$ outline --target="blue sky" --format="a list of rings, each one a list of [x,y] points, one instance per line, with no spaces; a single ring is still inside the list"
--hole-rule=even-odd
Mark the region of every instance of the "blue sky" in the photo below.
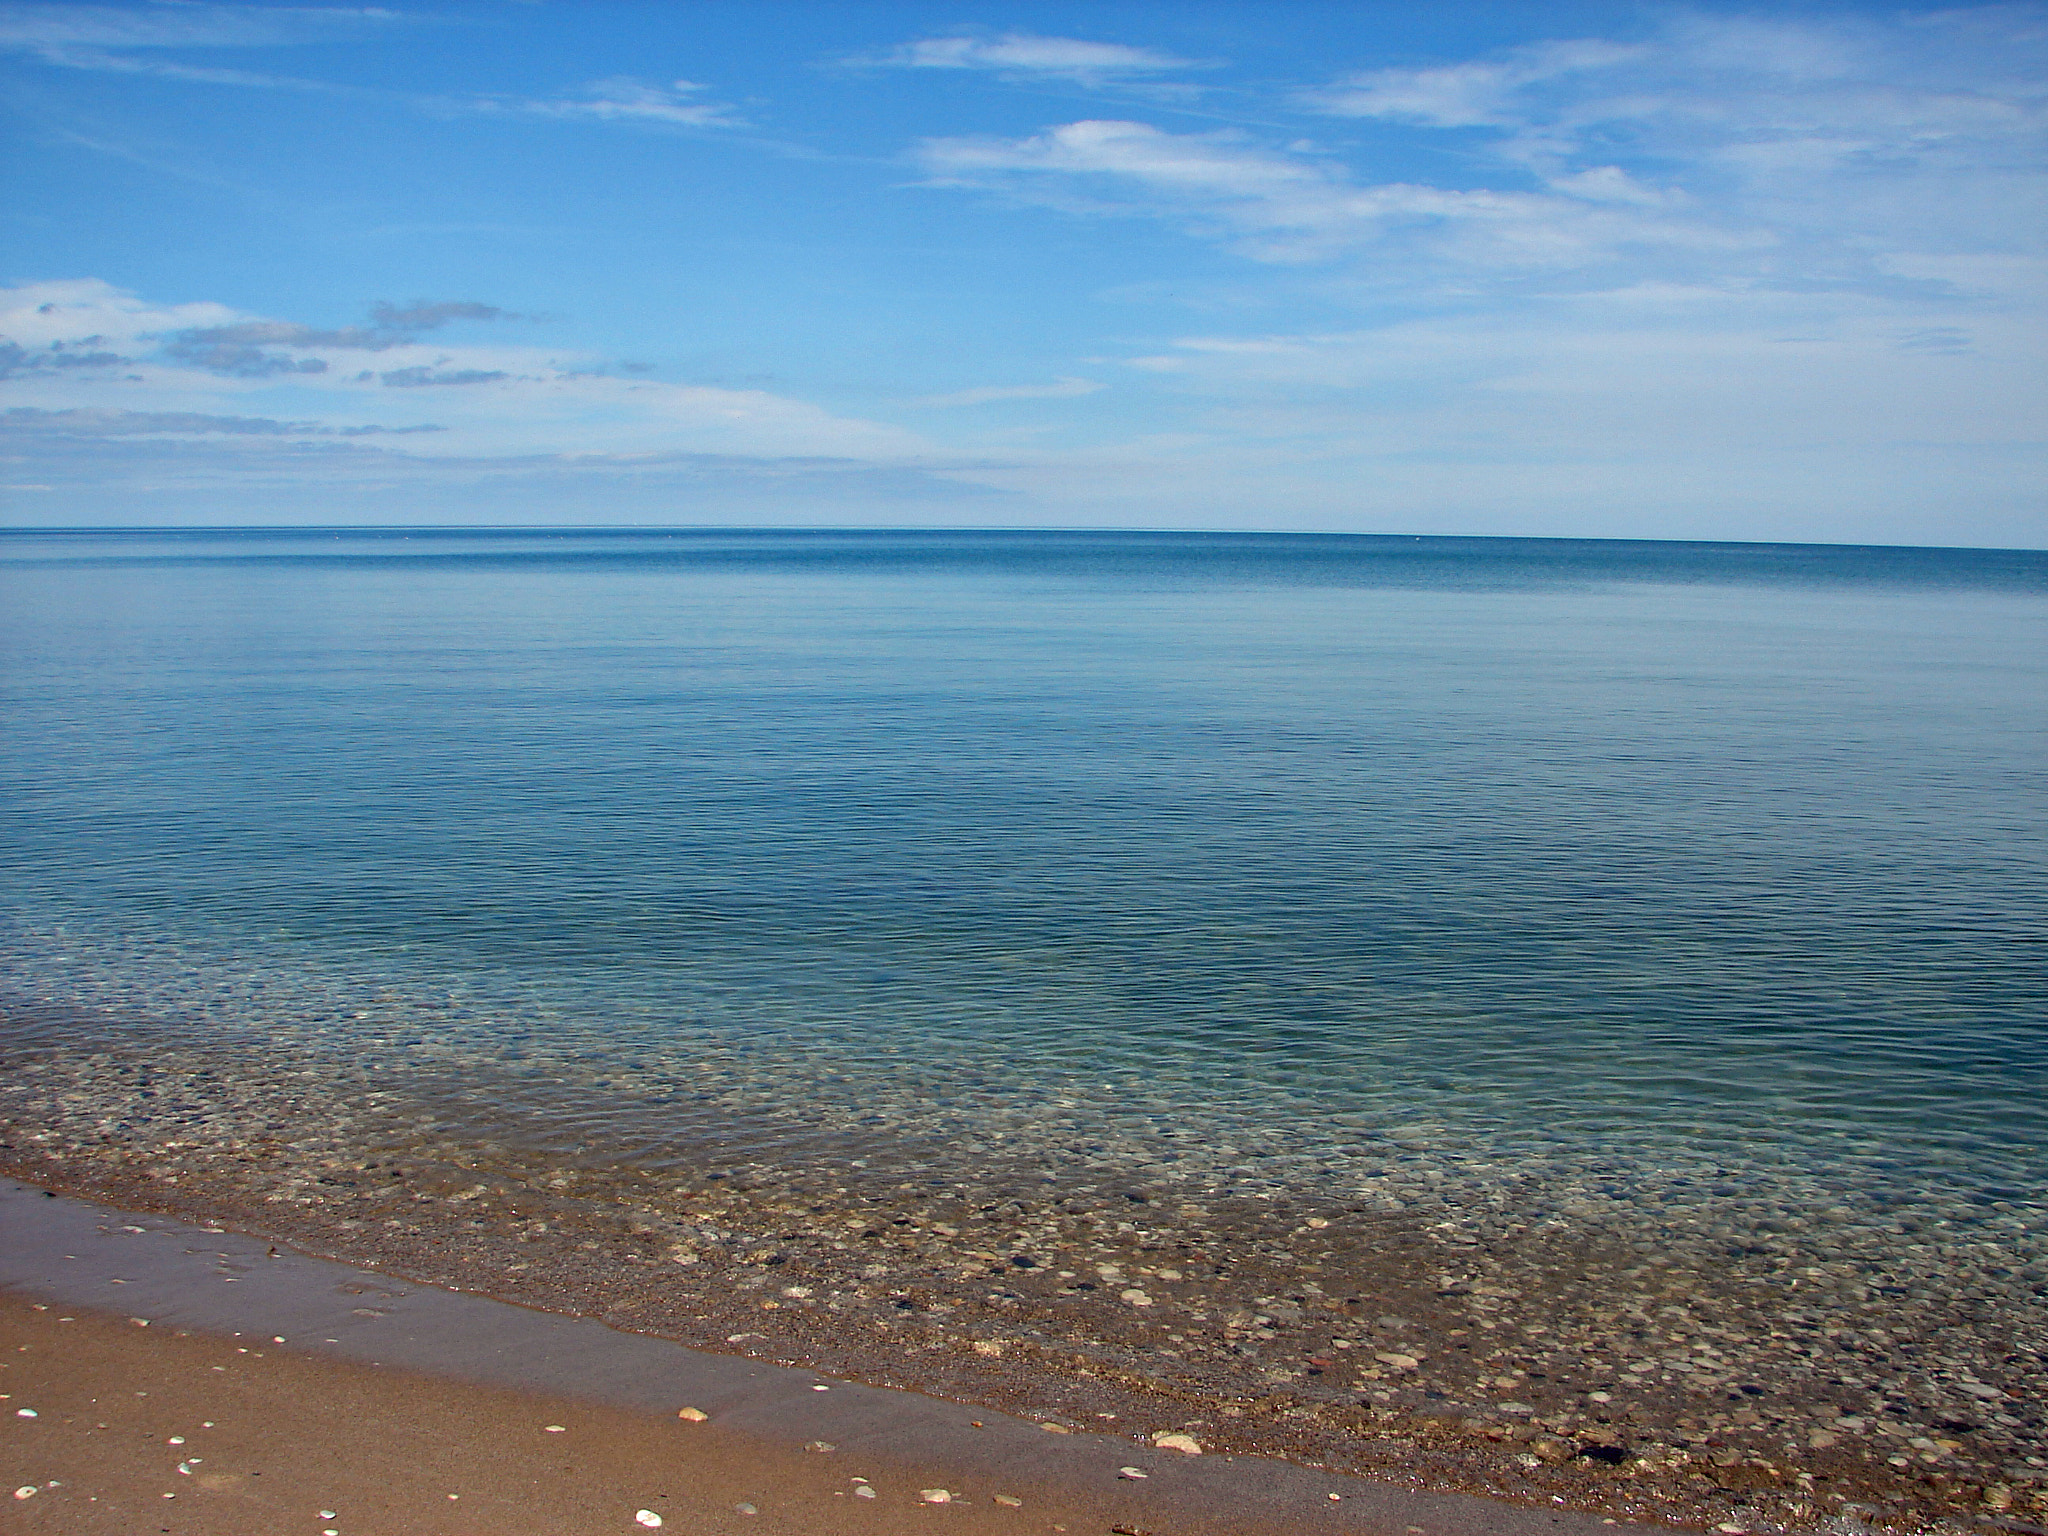
[[[2048,8],[1543,4],[702,4],[0,5],[0,96],[10,140],[0,266],[0,487],[6,523],[736,523],[1222,527],[2043,546],[2044,255],[2042,250]]]

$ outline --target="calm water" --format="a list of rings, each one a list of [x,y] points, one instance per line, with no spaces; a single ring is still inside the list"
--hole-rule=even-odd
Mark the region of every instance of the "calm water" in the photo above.
[[[195,1031],[288,1031],[333,1051],[432,1040],[571,1141],[658,1155],[710,1135],[799,1158],[863,1137],[942,1165],[993,1146],[959,1139],[976,1125],[1016,1156],[1078,1139],[1198,1182],[1340,1178],[1357,1148],[1387,1143],[1829,1181],[1852,1192],[1939,1185],[1951,1198],[2034,1201],[2048,1178],[2048,1030],[2042,1021],[2048,554],[1542,541],[1187,535],[1183,534],[273,533],[0,535],[8,990]],[[731,1091],[714,1106],[677,1088],[706,1059]]]

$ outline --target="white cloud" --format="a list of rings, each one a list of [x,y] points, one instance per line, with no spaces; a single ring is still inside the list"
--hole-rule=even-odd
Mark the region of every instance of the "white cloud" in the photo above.
[[[1010,33],[995,37],[957,36],[924,39],[908,43],[887,54],[864,62],[902,68],[965,69],[1088,80],[1139,77],[1208,66],[1150,49],[1090,41]]]
[[[649,85],[624,76],[594,83],[582,97],[553,100],[481,101],[474,103],[474,110],[509,110],[552,118],[661,123],[695,127],[740,126],[742,121],[724,104],[693,99],[707,87],[682,78],[665,87]]]
[[[1360,184],[1340,162],[1299,150],[1262,147],[1238,132],[1177,134],[1132,121],[1082,121],[1022,139],[934,139],[919,146],[918,158],[933,184],[986,188],[1072,210],[1169,217],[1227,238],[1254,259],[1286,262],[1324,259],[1407,235],[1411,248],[1419,240],[1438,260],[1448,254],[1470,262],[1511,266],[1584,263],[1627,245],[1664,245],[1718,249],[1755,243],[1767,237],[1702,219],[1677,220],[1652,211],[1676,201],[1612,168],[1541,191],[1447,188],[1407,182]]]
[[[194,83],[316,92],[344,92],[343,88],[316,81],[190,63],[153,56],[155,50],[278,47],[363,35],[425,20],[382,8],[237,6],[190,3],[127,8],[94,5],[0,4],[0,50],[29,54],[47,65],[87,71],[150,76]]]
[[[1515,121],[1516,94],[1523,88],[1573,73],[1610,68],[1641,56],[1642,48],[1594,40],[1546,43],[1512,50],[1499,58],[1418,69],[1386,69],[1352,74],[1331,87],[1303,93],[1300,99],[1309,108],[1336,116],[1377,118],[1441,128],[1489,126]]]
[[[403,13],[378,7],[253,6],[182,3],[134,7],[31,3],[0,5],[0,47],[45,51],[79,46],[97,48],[173,48],[279,46],[386,28],[409,20]]]
[[[1915,218],[1970,222],[1998,211],[1987,202],[1956,208],[1986,183],[2039,178],[2048,97],[2041,86],[2044,34],[2040,13],[2027,7],[1926,14],[1896,24],[1871,18],[1789,19],[1680,14],[1651,39],[1625,45],[1588,41],[1548,44],[1436,67],[1357,74],[1300,99],[1314,111],[1426,128],[1482,129],[1476,152],[1561,190],[1584,184],[1583,177],[1633,163],[1637,182],[1690,193],[1729,212],[1817,230],[1855,221],[1856,204],[1887,203],[1870,225],[1895,227],[1902,188],[1919,204]],[[2034,215],[2014,208],[2001,223],[2009,232]]]
[[[175,418],[264,418],[306,438],[421,431],[408,451],[416,455],[704,453],[779,457],[817,455],[891,463],[930,455],[931,444],[904,429],[835,414],[810,403],[758,390],[733,390],[608,375],[588,356],[526,345],[451,343],[444,326],[490,319],[501,312],[479,304],[380,305],[367,325],[323,329],[242,313],[217,304],[156,306],[95,279],[0,288],[0,343],[13,343],[24,360],[0,391],[3,404],[43,411],[108,411]],[[106,356],[95,366],[33,366],[37,358]]]
[[[927,139],[915,153],[930,180],[1075,212],[1164,218],[1260,261],[1344,262],[1384,298],[1435,288],[1469,297],[1610,286],[1627,272],[1691,283],[1729,278],[1874,287],[1896,254],[2030,249],[2038,234],[2048,135],[2042,17],[2031,9],[1926,14],[1903,22],[1679,16],[1646,40],[1568,39],[1424,67],[1357,73],[1296,100],[1325,116],[1376,119],[1384,136],[1353,157],[1311,142],[1237,132],[1175,133],[1138,121],[1077,121],[1018,138]],[[1372,174],[1403,136],[1448,173],[1426,179]],[[1446,129],[1457,132],[1455,160],[1439,152]]]
[[[706,127],[740,127],[741,121],[729,106],[699,98],[706,86],[681,78],[664,87],[623,76],[596,81],[579,94],[557,98],[455,97],[387,91],[157,57],[163,49],[271,48],[309,43],[403,25],[425,24],[434,18],[375,8],[279,7],[162,4],[132,11],[100,6],[0,5],[0,49],[26,53],[52,66],[96,72],[148,76],[197,84],[322,93],[398,102],[437,114],[517,114],[556,119]]]
[[[1099,392],[1107,386],[1099,382],[1075,377],[1066,377],[1049,384],[983,387],[922,397],[914,403],[922,406],[939,408],[969,406],[1013,400],[1054,399],[1076,398]]]

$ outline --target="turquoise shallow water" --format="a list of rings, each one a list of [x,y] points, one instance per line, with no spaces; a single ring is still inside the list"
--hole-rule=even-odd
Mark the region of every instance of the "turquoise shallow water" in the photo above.
[[[1926,1196],[2008,1210],[2048,1186],[2048,1043],[2041,962],[2048,554],[1543,541],[1123,534],[258,532],[0,535],[9,990],[16,999],[111,1010],[181,1036],[309,1030],[330,1051],[429,1041],[527,1107],[530,1133],[657,1158],[717,1140],[789,1159],[888,1151],[926,1163],[1093,1154],[1208,1187],[1369,1179],[1377,1152],[1405,1146],[1707,1180],[1788,1180],[1859,1202]],[[724,1063],[715,1100],[679,1086],[704,1059]]]

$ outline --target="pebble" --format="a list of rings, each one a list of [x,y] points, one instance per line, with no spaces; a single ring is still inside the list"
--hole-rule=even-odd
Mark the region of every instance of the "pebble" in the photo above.
[[[1021,1498],[1005,1494],[998,1493],[993,1496],[993,1502],[1004,1507],[1021,1508],[1024,1502]]]
[[[843,1260],[798,1242],[765,1247],[764,1184],[662,1193],[577,1175],[576,1198],[590,1200],[594,1223],[632,1198],[664,1241],[687,1227],[688,1245],[703,1264],[783,1249],[790,1264],[772,1283],[793,1304],[776,1321],[817,1308],[816,1298],[855,1275],[890,1287],[931,1283],[913,1272],[942,1252],[947,1264],[1029,1252],[1036,1262],[1016,1269],[1033,1284],[1093,1273],[1103,1286],[1068,1286],[1057,1305],[1077,1310],[1092,1353],[1115,1371],[1147,1367],[1149,1308],[1164,1310],[1137,1282],[1176,1284],[1171,1302],[1205,1325],[1165,1348],[1211,1394],[1255,1391],[1270,1403],[1221,1413],[1253,1430],[1278,1413],[1311,1418],[1327,1403],[1404,1416],[1424,1388],[1475,1414],[1467,1423],[1475,1440],[1525,1432],[1507,1418],[1535,1418],[1567,1440],[1575,1437],[1566,1414],[1608,1407],[1638,1445],[1695,1445],[1708,1434],[1733,1436],[1745,1455],[1783,1458],[1779,1447],[1854,1453],[1865,1431],[1839,1410],[1890,1401],[1904,1441],[1951,1418],[1977,1421],[1958,1450],[1941,1443],[1957,1494],[1976,1505],[1999,1465],[2043,1449],[2037,1425],[2009,1417],[2036,1395],[2037,1373],[1983,1348],[1984,1334],[1944,1328],[1944,1299],[1980,1283],[2014,1329],[2038,1329],[2044,1247],[2032,1197],[1980,1211],[1932,1192],[1902,1191],[1911,1206],[1880,1212],[1855,1195],[1839,1206],[1822,1203],[1799,1170],[1747,1183],[1697,1167],[1674,1172],[1628,1162],[1589,1173],[1568,1149],[1510,1165],[1484,1159],[1433,1127],[1400,1127],[1391,1142],[1414,1156],[1398,1164],[1358,1150],[1336,1160],[1365,1179],[1354,1212],[1428,1215],[1442,1273],[1427,1277],[1444,1306],[1405,1296],[1334,1315],[1343,1292],[1371,1296],[1371,1265],[1320,1249],[1322,1242],[1356,1243],[1352,1217],[1284,1215],[1262,1230],[1255,1217],[1196,1204],[1208,1182],[1203,1155],[1191,1155],[1147,1202],[1119,1189],[1099,1200],[1037,1205],[1029,1194],[988,1222],[955,1211],[991,1197],[985,1167],[920,1167],[919,1181],[951,1174],[962,1181],[950,1195],[912,1196],[904,1211],[916,1223],[879,1246],[849,1232]],[[154,1105],[74,1051],[53,1061],[46,1085],[84,1090],[89,1102],[39,1109],[51,1096],[27,1078],[0,1077],[0,1110],[89,1137],[93,1118],[115,1113],[150,1129],[121,1166],[204,1166],[204,1156],[147,1144],[160,1103],[182,1096],[203,1104],[218,1142],[269,1117],[280,1091],[257,1064],[216,1079],[217,1060],[175,1050],[152,1060]],[[892,1325],[964,1349],[975,1347],[979,1301],[954,1299],[901,1321],[876,1298],[833,1291],[833,1307],[877,1312]],[[1282,1161],[1224,1146],[1216,1154],[1234,1161],[1227,1198],[1288,1198]],[[319,1193],[307,1160],[286,1152],[266,1167],[294,1207],[331,1207],[355,1197]],[[1642,1493],[1685,1498],[1686,1458],[1661,1448],[1627,1466]],[[1532,1211],[1551,1211],[1557,1242],[1585,1239],[1605,1265],[1580,1272],[1559,1261],[1557,1243],[1513,1224]],[[1228,1280],[1208,1278],[1206,1257],[1171,1271],[1144,1267],[1186,1235],[1234,1271]],[[1137,1167],[1144,1136],[1111,1136],[1093,1150],[1097,1166]],[[1921,1488],[1925,1446],[1893,1463],[1903,1475],[1893,1483],[1881,1461],[1870,1467],[1882,1485]],[[1000,1327],[1016,1333],[1032,1326],[1033,1297],[1008,1295]],[[1765,1298],[1790,1315],[1782,1324],[1743,1289],[1767,1280],[1788,1288]],[[763,1066],[774,1095],[786,1094],[788,1062]],[[294,1098],[282,1107],[317,1130],[319,1113]],[[2024,1506],[2036,1497],[2034,1483],[2005,1477]],[[1316,1160],[1306,1148],[1289,1153],[1313,1181]],[[1784,1470],[1820,1469],[1824,1458],[1799,1455]],[[1410,1310],[1414,1321],[1371,1315],[1385,1306]],[[1445,1328],[1470,1338],[1469,1353],[1445,1342]],[[1520,1392],[1532,1401],[1487,1403],[1494,1392]],[[1482,1462],[1522,1449],[1476,1447]],[[1907,1362],[1925,1360],[1925,1386],[1915,1381]],[[917,1104],[863,1105],[896,1114]],[[879,1213],[856,1207],[852,1213],[877,1226]],[[1028,1282],[1004,1270],[1007,1284],[1022,1292]],[[1642,1261],[1614,1256],[1632,1243]],[[1737,1389],[1754,1395],[1748,1419]],[[1372,1386],[1350,1379],[1361,1365]],[[762,1334],[727,1335],[737,1345]],[[1261,1230],[1274,1246],[1252,1246]],[[1333,1352],[1357,1344],[1350,1361]],[[665,1082],[658,1064],[646,1081]],[[329,1127],[343,1141],[357,1132]],[[1831,1412],[1821,1394],[1841,1399]]]
[[[921,1502],[932,1504],[944,1504],[952,1502],[953,1496],[949,1490],[941,1488],[920,1489],[919,1497]]]
[[[696,1423],[706,1422],[709,1417],[707,1413],[697,1407],[683,1407],[678,1410],[677,1417],[681,1420]]]
[[[34,1485],[24,1485],[14,1489],[14,1497],[18,1500],[25,1500],[36,1495],[39,1489]]]
[[[1143,1480],[1149,1477],[1149,1473],[1134,1466],[1119,1467],[1119,1477],[1128,1480]]]
[[[1174,1450],[1189,1455],[1199,1455],[1203,1453],[1203,1449],[1197,1440],[1191,1435],[1183,1433],[1160,1433],[1153,1436],[1153,1443],[1158,1449]]]
[[[635,1511],[634,1519],[640,1526],[648,1528],[660,1528],[664,1523],[661,1515],[653,1511],[645,1509]]]
[[[870,1485],[862,1484],[854,1487],[854,1493],[856,1497],[867,1499],[875,1499],[878,1495]]]

